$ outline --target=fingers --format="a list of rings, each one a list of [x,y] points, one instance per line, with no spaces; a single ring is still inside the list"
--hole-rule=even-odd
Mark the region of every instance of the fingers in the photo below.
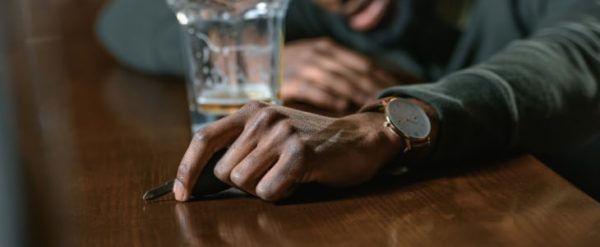
[[[352,100],[356,105],[362,105],[370,95],[366,92],[353,81],[359,78],[364,75],[358,74],[354,71],[346,67],[337,61],[328,56],[322,56],[322,58],[316,61],[316,66],[324,71],[327,71],[337,77],[337,81],[323,82],[324,83],[328,83],[335,86],[338,93]]]
[[[391,1],[387,0],[372,0],[371,3],[358,13],[351,17],[349,22],[352,27],[356,30],[360,31],[364,31],[372,29],[377,26],[382,19],[385,15],[386,10],[390,6]]]
[[[282,97],[286,100],[292,100],[305,101],[320,108],[331,109],[340,112],[346,111],[351,104],[357,105],[362,105],[371,94],[358,87],[353,81],[362,76],[348,67],[326,55],[318,53],[314,53],[311,57],[299,67],[295,67],[286,74],[285,81],[282,88]]]
[[[215,169],[215,176],[231,185],[266,200],[278,200],[288,195],[293,187],[299,180],[301,170],[295,168],[300,168],[303,152],[301,148],[292,123],[290,119],[282,119],[272,124],[258,124],[255,128],[251,123],[249,128],[254,128],[254,130],[246,129],[236,142],[253,141],[246,136],[259,136],[260,140],[256,144],[250,144],[242,149],[229,149],[228,153],[229,157],[224,157]],[[271,111],[267,108],[258,113],[261,117],[254,118],[251,122],[263,122],[266,116],[275,113],[261,113]]]
[[[283,146],[286,142],[295,132],[294,128],[289,120],[282,120],[272,130],[270,135],[264,137],[264,141],[251,153],[232,170],[230,177],[231,180],[234,185],[252,194],[256,195],[256,186],[260,180],[278,160],[281,152],[287,150]]]
[[[353,85],[353,87],[367,95],[370,95],[377,91],[379,88],[370,76],[369,76],[372,69],[372,62],[369,58],[335,43],[336,42],[326,39],[319,40],[315,48],[319,54],[330,59],[344,67],[346,71],[345,74],[349,75],[352,79],[347,81]]]
[[[176,181],[173,188],[173,192],[177,201],[187,201],[189,198],[197,179],[208,161],[215,152],[231,144],[239,136],[243,129],[247,118],[254,112],[265,106],[267,104],[255,102],[247,105],[238,112],[222,119],[202,129],[195,134],[179,166],[176,177]]]
[[[278,160],[278,154],[271,150],[265,146],[254,150],[239,163],[231,172],[228,179],[231,181],[232,185],[245,191],[251,194],[256,195],[255,189],[258,182],[266,173]]]
[[[333,110],[339,112],[344,110],[347,106],[347,102],[344,100],[336,96],[332,93],[313,86],[311,82],[307,80],[300,80],[298,77],[285,82],[281,89],[281,95],[284,101],[297,101],[306,102],[320,108]]]
[[[216,177],[222,181],[230,185],[235,186],[231,181],[230,174],[234,167],[254,150],[256,146],[257,140],[253,137],[254,132],[246,131],[231,145],[227,152],[218,162],[213,171]]]
[[[319,60],[316,65],[305,66],[299,71],[301,79],[307,81],[311,82],[311,85],[332,95],[340,100],[349,101],[353,102],[359,106],[362,102],[363,98],[361,96],[362,92],[355,89],[349,81],[350,79],[340,76],[340,74],[317,65],[323,63],[327,63],[323,60]]]
[[[287,152],[283,153],[278,161],[265,175],[256,186],[256,195],[264,200],[271,201],[275,201],[280,200],[290,195],[298,184],[308,182],[304,175],[306,168],[303,163],[306,156],[306,149],[296,140],[292,139],[287,147]]]
[[[370,61],[364,56],[360,54],[342,46],[329,39],[322,39],[317,42],[315,48],[318,52],[326,56],[330,56],[336,61],[351,69],[360,74],[368,73],[370,66]]]
[[[240,136],[231,146],[227,152],[216,165],[214,170],[215,176],[224,182],[234,186],[236,185],[232,180],[230,175],[232,171],[242,160],[247,159],[252,152],[252,157],[258,158],[258,153],[253,152],[260,140],[269,132],[272,125],[283,116],[279,113],[271,108],[265,108],[255,114],[245,125],[243,133]]]
[[[329,39],[318,39],[309,43],[297,43],[288,47],[287,55],[294,59],[285,59],[284,77],[285,82],[282,86],[282,98],[287,101],[292,100],[303,101],[318,107],[339,112],[346,112],[352,105],[359,106],[363,105],[368,99],[373,98],[378,91],[396,84],[394,78],[384,70],[373,65],[372,61],[367,57],[344,47]]]

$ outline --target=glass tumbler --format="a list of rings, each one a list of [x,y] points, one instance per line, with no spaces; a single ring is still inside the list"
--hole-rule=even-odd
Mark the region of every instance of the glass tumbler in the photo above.
[[[289,0],[167,0],[168,4],[174,12],[182,29],[188,75],[187,87],[192,126],[192,131],[196,131],[204,125],[238,110],[249,101],[257,100],[280,104],[279,94],[281,78],[280,64],[283,41],[283,23]]]

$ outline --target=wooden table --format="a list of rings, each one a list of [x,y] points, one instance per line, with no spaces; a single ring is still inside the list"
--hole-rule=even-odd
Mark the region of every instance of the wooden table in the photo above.
[[[288,204],[271,204],[246,196],[230,195],[189,203],[176,203],[169,198],[151,203],[142,202],[141,196],[144,191],[174,176],[178,162],[190,139],[184,84],[180,80],[139,75],[119,66],[102,49],[94,38],[92,22],[103,1],[47,0],[12,0],[8,4],[9,15],[3,16],[12,27],[10,48],[11,70],[19,106],[22,157],[26,165],[31,195],[31,225],[34,242],[46,245],[117,246],[236,245],[245,246],[325,245],[352,246],[466,246],[528,245],[547,246],[598,246],[600,242],[600,205],[530,156],[501,161],[484,169],[461,174],[407,182],[403,180],[377,184],[346,191],[311,194],[307,191],[304,198]]]

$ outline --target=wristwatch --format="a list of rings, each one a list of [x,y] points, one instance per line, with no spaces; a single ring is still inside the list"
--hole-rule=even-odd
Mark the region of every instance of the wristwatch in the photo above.
[[[405,98],[391,97],[387,97],[370,104],[365,105],[359,112],[381,112],[385,113],[386,119],[383,126],[389,128],[402,138],[405,143],[404,154],[416,149],[422,149],[431,145],[432,124],[431,120],[425,111],[419,106]]]

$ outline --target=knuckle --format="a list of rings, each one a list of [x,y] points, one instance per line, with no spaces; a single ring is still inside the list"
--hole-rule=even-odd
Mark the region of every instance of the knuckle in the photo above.
[[[280,113],[274,109],[270,107],[268,107],[260,110],[253,120],[249,122],[251,128],[255,128],[263,127],[271,125],[274,121],[280,117],[282,117]]]
[[[208,143],[211,137],[210,132],[206,129],[208,128],[203,128],[196,132],[193,136],[193,142],[197,143],[202,144]]]
[[[300,140],[296,138],[295,138],[291,140],[291,144],[289,146],[289,150],[291,155],[295,157],[303,157],[307,154],[308,148],[307,148],[305,143],[304,143]]]
[[[233,170],[230,176],[230,181],[237,186],[241,188],[246,188],[249,182],[249,178],[246,174],[241,171],[237,170]]]
[[[279,122],[277,127],[276,132],[280,135],[288,136],[294,133],[295,133],[296,130],[291,122],[291,120],[289,119],[284,119]]]
[[[267,104],[263,102],[257,101],[252,101],[248,103],[242,108],[242,109],[246,111],[255,111],[263,108],[268,105]]]
[[[246,129],[252,133],[257,131],[267,124],[268,121],[271,116],[266,112],[261,110],[261,111],[254,115],[252,119],[246,123]]]
[[[185,164],[181,164],[177,170],[177,175],[176,179],[184,185],[182,186],[187,186],[188,180],[188,178],[190,174],[190,167],[188,164],[184,163]]]
[[[262,122],[260,121],[249,121],[246,125],[244,132],[248,132],[250,134],[254,136],[255,132],[257,132],[259,128],[260,129]]]
[[[254,152],[245,157],[244,162],[244,163],[249,164],[256,164],[256,163],[258,159],[258,157]]]
[[[213,173],[218,179],[224,182],[229,182],[230,177],[229,173],[230,173],[229,169],[226,168],[222,166],[218,166],[214,168]]]
[[[262,121],[267,121],[272,119],[278,115],[278,112],[272,108],[263,108],[258,115],[258,119]]]
[[[189,175],[190,167],[188,163],[182,163],[178,168],[177,173],[177,177],[185,178],[185,177]]]

